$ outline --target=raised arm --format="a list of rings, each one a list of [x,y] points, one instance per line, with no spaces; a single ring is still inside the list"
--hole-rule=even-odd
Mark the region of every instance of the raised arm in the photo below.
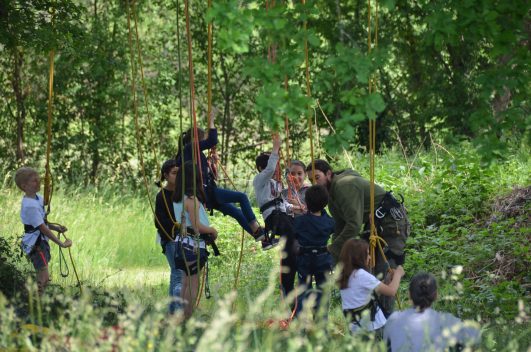
[[[261,171],[255,178],[255,182],[259,184],[263,184],[269,181],[274,175],[277,165],[279,158],[279,153],[281,142],[281,140],[277,132],[273,136],[273,148],[267,164],[266,168]]]

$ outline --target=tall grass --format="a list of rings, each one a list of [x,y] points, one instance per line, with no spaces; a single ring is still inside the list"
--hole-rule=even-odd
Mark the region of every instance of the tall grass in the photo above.
[[[26,319],[17,316],[6,301],[0,298],[0,346],[39,346],[46,351],[64,345],[68,350],[112,349],[113,344],[127,350],[288,350],[293,351],[350,350],[363,351],[384,350],[384,345],[351,337],[341,313],[337,292],[332,292],[329,319],[299,319],[287,331],[265,327],[264,321],[285,319],[289,314],[289,302],[281,300],[278,287],[279,250],[263,252],[248,234],[244,234],[243,255],[237,288],[234,292],[242,232],[236,222],[217,213],[211,219],[214,226],[221,230],[218,245],[222,253],[220,257],[210,257],[210,284],[212,298],[208,300],[203,297],[193,319],[185,325],[165,315],[169,269],[160,247],[156,244],[152,212],[143,192],[108,185],[103,187],[84,188],[71,186],[57,187],[52,202],[51,221],[62,223],[69,228],[67,234],[73,241],[72,253],[84,287],[112,292],[102,303],[96,293],[76,297],[74,289],[64,291],[52,289],[43,304],[57,305],[60,300],[69,313],[59,313],[44,323],[52,329],[41,342],[37,336],[19,327]],[[485,301],[477,298],[465,274],[456,275],[454,268],[483,260],[475,255],[465,241],[468,230],[476,230],[474,222],[489,211],[489,203],[495,196],[508,191],[515,185],[526,186],[530,184],[528,155],[520,152],[508,158],[506,162],[483,166],[470,147],[458,149],[421,152],[405,159],[399,151],[391,150],[377,158],[376,181],[386,188],[404,194],[413,224],[413,235],[409,245],[406,282],[401,288],[401,306],[407,306],[407,279],[419,270],[433,271],[439,277],[441,298],[436,308],[447,310],[466,318],[476,319],[483,324],[484,335],[482,347],[489,350],[525,350],[529,344],[528,306],[529,298],[521,295],[521,291],[502,291],[508,295],[505,309],[514,317],[524,317],[517,322],[497,319],[492,312],[481,308]],[[10,175],[6,174],[0,194],[0,234],[16,244],[22,231],[19,215],[21,193],[12,186]],[[74,288],[74,276],[61,278],[56,245],[52,245],[52,258],[50,269],[54,283],[64,288]],[[363,175],[368,175],[368,164],[365,154],[354,155],[356,169]],[[479,282],[486,286],[480,293],[494,292],[496,286],[485,281]],[[115,314],[112,323],[120,327],[116,330],[109,329],[109,320],[105,318],[109,313]],[[339,161],[337,168],[346,167],[346,161]],[[518,299],[523,302],[523,308],[517,306]],[[529,253],[521,258],[529,261]]]

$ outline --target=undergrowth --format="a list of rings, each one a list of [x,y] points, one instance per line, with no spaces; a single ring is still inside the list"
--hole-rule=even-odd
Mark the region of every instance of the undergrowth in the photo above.
[[[56,250],[52,245],[51,272],[55,283],[43,298],[41,314],[35,304],[29,304],[35,296],[26,282],[30,265],[16,255],[18,235],[21,231],[18,217],[20,193],[12,187],[10,175],[5,175],[1,193],[0,246],[2,283],[0,301],[0,347],[72,350],[224,350],[299,350],[384,351],[384,345],[350,336],[342,316],[337,292],[331,292],[329,319],[295,321],[288,330],[280,330],[275,322],[269,328],[265,322],[272,318],[276,323],[289,314],[288,302],[281,302],[276,282],[279,257],[276,251],[262,252],[247,234],[244,238],[242,262],[236,290],[236,269],[239,263],[241,230],[233,220],[217,214],[210,220],[221,230],[218,242],[222,255],[210,258],[210,286],[213,298],[208,300],[203,297],[193,319],[186,324],[166,315],[168,270],[166,261],[155,241],[152,215],[142,190],[127,190],[122,186],[113,185],[91,188],[69,186],[57,187],[54,198],[53,218],[67,225],[74,243],[73,251],[85,291],[81,296],[72,277],[60,278]],[[434,307],[481,324],[483,337],[480,349],[500,351],[526,350],[529,346],[530,235],[529,226],[529,160],[525,153],[516,153],[504,162],[483,165],[471,148],[466,145],[459,149],[436,149],[429,153],[421,152],[406,159],[392,149],[377,158],[376,181],[387,189],[404,195],[413,227],[408,243],[405,278],[400,290],[402,308],[407,306],[407,282],[418,270],[433,272],[439,280],[439,299]],[[365,155],[355,155],[355,168],[363,175],[369,175]],[[28,323],[47,326],[49,330],[36,332],[27,327]],[[346,166],[344,159],[334,165],[339,169]]]

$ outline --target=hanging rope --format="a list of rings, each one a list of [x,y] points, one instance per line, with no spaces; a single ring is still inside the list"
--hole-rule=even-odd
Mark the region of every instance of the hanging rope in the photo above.
[[[371,269],[374,270],[376,263],[376,250],[378,250],[387,266],[389,272],[393,271],[390,266],[383,249],[387,244],[384,239],[377,234],[374,217],[375,211],[375,160],[376,138],[376,118],[372,119],[369,119],[369,144],[370,166],[370,213],[369,217],[370,223],[370,234],[369,238],[371,262]],[[370,54],[372,50],[372,46],[371,25],[372,21],[371,14],[371,1],[368,0],[368,35],[367,40],[368,50],[368,54]],[[374,24],[375,30],[374,47],[377,47],[378,43],[378,1],[375,0],[375,15]],[[375,77],[371,76],[368,83],[368,93],[370,94],[375,90],[376,86]],[[398,308],[401,309],[400,298],[398,291],[396,295]]]
[[[133,110],[135,130],[135,134],[138,154],[142,176],[144,186],[150,207],[153,215],[159,226],[163,231],[163,233],[171,242],[172,238],[165,230],[156,214],[149,187],[149,182],[146,175],[141,136],[138,109],[138,102],[136,92],[136,63],[134,55],[131,22],[131,7],[130,0],[127,0],[127,15],[128,37],[128,41],[130,54],[131,72],[131,91],[133,99]]]
[[[319,100],[316,100],[317,105],[319,108],[322,115],[325,119],[327,123],[331,129],[334,134],[336,134],[336,130],[335,129],[331,123],[327,116],[323,110],[319,102]],[[350,156],[344,147],[345,146],[342,146],[342,150],[345,156],[349,163],[350,168],[353,169],[353,164]]]
[[[51,170],[50,165],[51,152],[52,134],[52,126],[53,104],[53,91],[54,69],[54,64],[55,50],[51,48],[49,55],[49,80],[48,109],[47,132],[46,162],[45,165],[44,192],[44,204],[46,208],[46,214],[49,214],[51,209],[51,200],[53,191]],[[53,24],[53,18],[52,21]]]
[[[144,72],[141,46],[138,31],[138,23],[137,19],[135,1],[133,0],[132,3],[132,11],[134,23],[135,31],[135,40],[137,52],[137,56],[141,75],[141,82],[144,101],[144,105],[146,112],[148,128],[150,135],[151,146],[152,152],[155,160],[156,170],[156,174],[158,180],[160,177],[160,165],[158,161],[157,152],[154,144],[155,138],[154,131],[152,125],[152,118],[149,109],[148,99],[148,95],[144,76]]]
[[[308,127],[310,143],[310,152],[312,171],[312,179],[313,183],[316,183],[315,176],[315,160],[314,156],[313,133],[311,108],[308,106]],[[310,82],[310,76],[308,47],[308,43],[307,36],[305,36],[304,43],[305,67],[306,92],[308,98],[312,97]],[[307,29],[307,22],[305,19],[303,26],[306,35]],[[306,0],[302,0],[302,4],[306,6]]]
[[[192,46],[190,26],[189,4],[188,0],[184,0],[185,8],[186,30],[188,48],[189,79],[190,81],[190,100],[191,122],[193,129],[192,143],[193,143],[192,153],[193,165],[193,193],[197,195],[197,187],[201,187],[203,187],[202,183],[198,186],[196,180],[196,164],[198,164],[200,178],[202,181],[202,167],[200,161],[200,152],[197,122],[195,106],[195,89],[193,65]],[[204,270],[202,281],[200,287],[201,287],[198,291],[195,305],[196,307],[200,304],[202,290],[206,276],[206,270]],[[197,197],[194,197],[194,209],[197,209]],[[196,215],[195,219],[194,228],[197,228],[198,217]],[[199,248],[200,244],[199,238],[195,238],[197,247]],[[197,261],[200,262],[200,255],[198,250]],[[200,263],[198,263],[198,267],[200,267]]]

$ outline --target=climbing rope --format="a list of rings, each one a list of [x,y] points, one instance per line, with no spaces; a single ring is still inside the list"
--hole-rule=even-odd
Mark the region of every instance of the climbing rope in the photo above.
[[[311,108],[309,105],[308,110],[308,127],[310,143],[310,152],[312,171],[312,179],[313,183],[316,183],[315,176],[315,164],[314,151],[313,136],[312,119],[311,112]],[[304,44],[305,68],[306,93],[308,98],[312,97],[310,82],[310,75],[308,47],[308,41],[305,35]],[[305,33],[307,30],[307,22],[305,19],[303,26]],[[306,0],[302,0],[302,4],[304,5],[306,4]]]
[[[148,181],[145,169],[144,157],[143,155],[142,140],[140,132],[140,128],[138,108],[138,102],[136,92],[136,63],[134,55],[131,22],[131,5],[130,0],[127,0],[126,6],[127,10],[128,41],[130,54],[131,72],[131,91],[133,99],[133,110],[136,142],[142,176],[144,186],[149,203],[151,209],[155,219],[163,231],[164,235],[170,240],[172,240],[171,236],[165,231],[156,214],[152,199]]]
[[[160,165],[158,161],[157,152],[154,144],[155,136],[152,125],[152,118],[149,109],[148,99],[148,95],[144,76],[144,72],[141,47],[140,40],[138,32],[138,22],[137,18],[136,11],[135,1],[132,1],[132,12],[134,24],[135,32],[135,41],[136,45],[138,62],[141,76],[141,82],[144,101],[144,105],[146,112],[148,128],[150,135],[151,147],[153,155],[155,160],[157,180],[160,176],[159,172],[160,170]]]
[[[369,239],[371,262],[371,269],[374,270],[376,263],[376,250],[378,250],[388,269],[389,274],[393,272],[388,260],[384,252],[383,247],[387,245],[384,239],[377,234],[374,217],[375,215],[375,160],[376,138],[376,117],[372,119],[369,117],[369,145],[370,167],[370,213],[369,217],[370,223],[370,234]],[[371,25],[372,21],[371,14],[371,0],[367,0],[368,16],[368,35],[367,40],[368,50],[368,54],[370,54],[372,50],[372,46]],[[374,47],[377,47],[378,43],[378,1],[375,0],[375,13],[374,26],[375,30]],[[375,90],[376,86],[375,78],[371,76],[368,83],[368,93],[370,94]],[[401,310],[400,297],[397,291],[396,297],[397,297],[396,301],[399,308]]]
[[[52,131],[53,100],[53,90],[54,70],[54,66],[55,50],[51,48],[49,55],[49,82],[48,89],[49,87],[48,102],[47,136],[46,159],[45,168],[44,191],[44,204],[46,208],[46,214],[49,214],[51,209],[51,199],[53,191],[52,186],[52,178],[50,164],[51,153]]]

